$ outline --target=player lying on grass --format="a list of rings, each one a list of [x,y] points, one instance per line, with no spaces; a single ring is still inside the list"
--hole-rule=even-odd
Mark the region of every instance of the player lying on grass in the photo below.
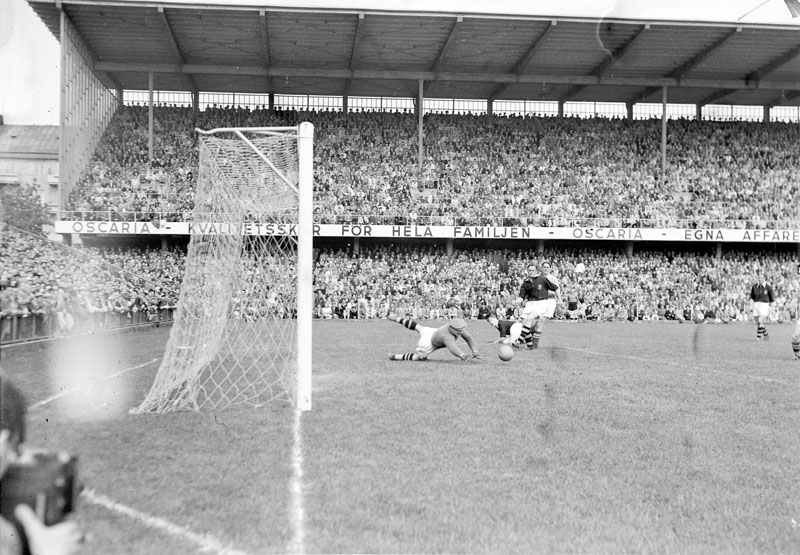
[[[497,329],[501,337],[492,343],[501,343],[510,345],[518,349],[520,345],[519,340],[523,326],[520,320],[499,319],[494,316],[490,316],[487,320],[491,325]]]
[[[471,361],[482,358],[477,349],[475,341],[466,329],[467,325],[463,319],[457,318],[450,320],[448,324],[437,328],[424,326],[409,318],[404,318],[391,314],[388,319],[398,323],[411,330],[417,331],[420,337],[414,352],[395,354],[389,353],[389,360],[403,360],[424,361],[436,350],[445,348],[456,357],[465,361]],[[456,341],[459,337],[463,338],[471,350],[471,354],[467,354],[457,345]]]

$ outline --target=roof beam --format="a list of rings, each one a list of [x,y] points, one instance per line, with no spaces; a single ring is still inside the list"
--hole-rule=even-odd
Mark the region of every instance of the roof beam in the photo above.
[[[645,24],[638,29],[631,37],[620,46],[608,57],[591,71],[590,74],[598,77],[603,75],[627,53],[632,47],[642,36],[645,31],[649,29],[649,25]],[[585,89],[587,85],[578,85],[573,87],[560,97],[558,101],[567,101]]]
[[[73,31],[82,43],[90,59],[86,62],[93,68],[96,64],[98,59],[96,54],[88,42],[68,14],[59,0],[56,3],[57,10],[70,22]],[[98,75],[96,76],[106,85],[111,84],[115,90],[121,90],[122,88],[119,82],[111,73],[103,71],[97,71]]]
[[[542,33],[532,43],[521,57],[517,61],[509,73],[520,75],[522,71],[528,64],[535,54],[540,48],[544,41],[557,24],[557,20],[552,20]],[[489,101],[492,102],[498,98],[511,85],[507,83],[502,83],[497,86],[489,96]]]
[[[438,53],[430,69],[432,71],[438,71],[447,50],[454,38],[463,22],[463,17],[458,15],[450,29],[449,33]]]
[[[796,98],[800,97],[800,90],[795,90],[797,91],[783,92],[773,100],[765,105],[768,109],[774,107],[781,105],[785,102],[791,102]]]
[[[441,48],[440,48],[434,61],[431,65],[430,70],[434,72],[438,71],[448,47],[451,43],[458,29],[461,25],[463,21],[463,16],[457,16]],[[423,97],[425,92],[431,81],[425,81],[423,84]]]
[[[170,23],[163,6],[158,6],[157,10],[160,18],[165,27],[169,40],[169,42],[178,60],[183,64],[185,63],[184,57],[175,37]],[[196,94],[199,90],[192,76],[187,74],[185,78],[189,86],[189,89]]]
[[[745,80],[752,81],[759,81],[766,75],[771,73],[777,69],[800,55],[800,45],[796,46],[796,47],[780,56],[771,62],[747,76]]]
[[[348,67],[351,71],[354,67],[354,63],[356,59],[356,55],[362,39],[364,31],[365,19],[365,13],[359,11],[356,29],[354,35]],[[352,82],[352,78],[347,78],[345,81],[343,96],[349,96]]]
[[[717,91],[697,102],[697,106],[704,106],[709,104],[713,104],[732,93],[737,92],[733,89],[722,89]]]
[[[800,84],[797,80],[748,82],[743,79],[690,79],[606,76],[545,74],[502,74],[479,72],[439,72],[408,70],[378,70],[368,69],[275,67],[179,64],[126,63],[94,61],[94,71],[105,71],[117,73],[170,73],[232,75],[247,76],[296,77],[339,79],[404,80],[410,81],[431,80],[497,83],[595,85],[614,86],[696,88],[759,90],[800,90]]]
[[[731,30],[719,39],[702,50],[667,75],[668,78],[681,78],[688,72],[696,67],[712,53],[722,46],[734,36],[741,31],[741,26]],[[661,87],[653,86],[646,89],[630,98],[630,102],[646,98],[660,91]]]

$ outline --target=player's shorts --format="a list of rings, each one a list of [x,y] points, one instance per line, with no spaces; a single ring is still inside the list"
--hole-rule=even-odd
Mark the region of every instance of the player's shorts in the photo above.
[[[526,303],[521,316],[524,321],[536,317],[545,317],[548,309],[548,299],[543,300],[533,300]],[[555,308],[555,303],[553,306],[553,311]]]
[[[753,305],[753,313],[752,311],[754,317],[769,317],[769,303],[763,302],[754,302]]]
[[[522,332],[522,323],[516,321],[510,328],[507,336],[503,339],[502,343],[509,344],[518,342],[519,339]]]
[[[544,315],[547,319],[553,318],[557,305],[557,298],[548,298],[546,302],[547,303],[546,307],[546,311]]]
[[[437,328],[422,326],[418,324],[416,330],[420,336],[415,351],[421,359],[426,359],[436,349],[432,344],[432,337]]]

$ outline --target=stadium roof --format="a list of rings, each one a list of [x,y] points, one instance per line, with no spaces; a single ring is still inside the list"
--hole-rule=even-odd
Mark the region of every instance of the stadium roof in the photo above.
[[[152,71],[155,90],[176,91],[416,97],[422,80],[425,98],[661,103],[663,86],[667,86],[669,103],[800,106],[800,25],[783,24],[630,19],[502,13],[469,13],[356,8],[284,7],[273,2],[229,4],[111,0],[27,0],[57,39],[62,13],[71,22],[90,49],[95,72],[109,87],[147,91]]]

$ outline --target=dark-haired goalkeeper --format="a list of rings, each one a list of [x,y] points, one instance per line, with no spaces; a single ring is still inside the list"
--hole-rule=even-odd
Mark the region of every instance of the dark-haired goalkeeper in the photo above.
[[[389,360],[403,360],[422,361],[427,360],[434,351],[445,348],[456,357],[465,361],[471,361],[482,358],[477,349],[474,339],[466,329],[467,325],[463,319],[459,318],[452,319],[445,325],[437,328],[424,326],[411,319],[389,314],[388,319],[398,323],[411,330],[418,331],[419,339],[415,351],[406,353],[389,354]],[[459,347],[456,341],[459,337],[464,339],[471,351],[470,355]]]

